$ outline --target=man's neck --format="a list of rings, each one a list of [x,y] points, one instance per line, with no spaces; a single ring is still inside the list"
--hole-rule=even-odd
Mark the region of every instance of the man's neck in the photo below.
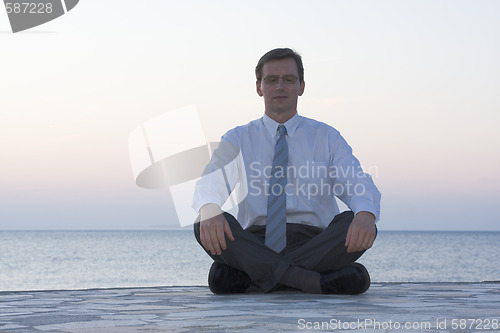
[[[284,124],[285,123],[293,117],[297,112],[296,110],[292,112],[274,112],[266,110],[265,112],[267,116],[268,116],[272,119],[280,124]]]

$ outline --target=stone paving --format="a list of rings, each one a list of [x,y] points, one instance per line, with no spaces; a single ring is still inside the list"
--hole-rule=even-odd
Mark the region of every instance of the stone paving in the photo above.
[[[51,291],[0,292],[0,332],[7,332],[165,332],[299,332],[310,331],[343,332],[358,330],[365,332],[500,332],[500,282],[484,283],[374,283],[366,294],[358,296],[324,295],[310,295],[301,293],[281,292],[268,294],[214,295],[205,287],[165,287]]]

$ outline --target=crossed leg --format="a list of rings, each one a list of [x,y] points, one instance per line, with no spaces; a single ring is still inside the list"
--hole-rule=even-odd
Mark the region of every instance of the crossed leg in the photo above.
[[[227,248],[219,255],[213,255],[205,250],[215,262],[228,265],[247,274],[254,285],[266,292],[273,290],[279,283],[290,267],[299,267],[306,270],[320,273],[338,269],[356,261],[365,251],[348,254],[345,245],[347,231],[354,215],[350,210],[337,215],[325,230],[307,225],[287,224],[287,245],[279,254],[264,245],[265,235],[265,226],[252,226],[245,231],[231,214],[223,213],[229,224],[235,240],[231,241],[226,237]],[[199,218],[194,226],[194,231],[197,241],[201,246]]]

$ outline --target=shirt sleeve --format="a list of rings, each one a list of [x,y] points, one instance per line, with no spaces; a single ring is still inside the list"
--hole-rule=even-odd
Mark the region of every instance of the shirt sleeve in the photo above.
[[[203,205],[210,203],[217,204],[220,208],[225,204],[233,191],[242,181],[241,175],[242,163],[241,154],[238,143],[227,140],[231,138],[230,131],[222,137],[217,149],[214,152],[209,163],[205,168],[200,179],[196,183],[192,207],[197,213]]]
[[[334,180],[336,189],[342,189],[334,194],[343,202],[356,214],[362,211],[367,211],[373,213],[377,222],[380,218],[380,206],[381,194],[375,185],[370,175],[364,172],[358,160],[352,153],[352,149],[338,132],[330,137],[331,151],[331,166],[335,172],[335,176]]]

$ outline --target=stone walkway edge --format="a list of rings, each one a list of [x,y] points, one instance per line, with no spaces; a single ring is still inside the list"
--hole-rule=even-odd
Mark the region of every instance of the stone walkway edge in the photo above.
[[[213,295],[206,286],[179,286],[40,291],[0,291],[0,332],[223,332],[353,332],[500,332],[500,282],[483,282],[478,283],[374,283],[365,294],[356,296],[338,295],[312,295],[296,292],[280,292],[264,294]]]

